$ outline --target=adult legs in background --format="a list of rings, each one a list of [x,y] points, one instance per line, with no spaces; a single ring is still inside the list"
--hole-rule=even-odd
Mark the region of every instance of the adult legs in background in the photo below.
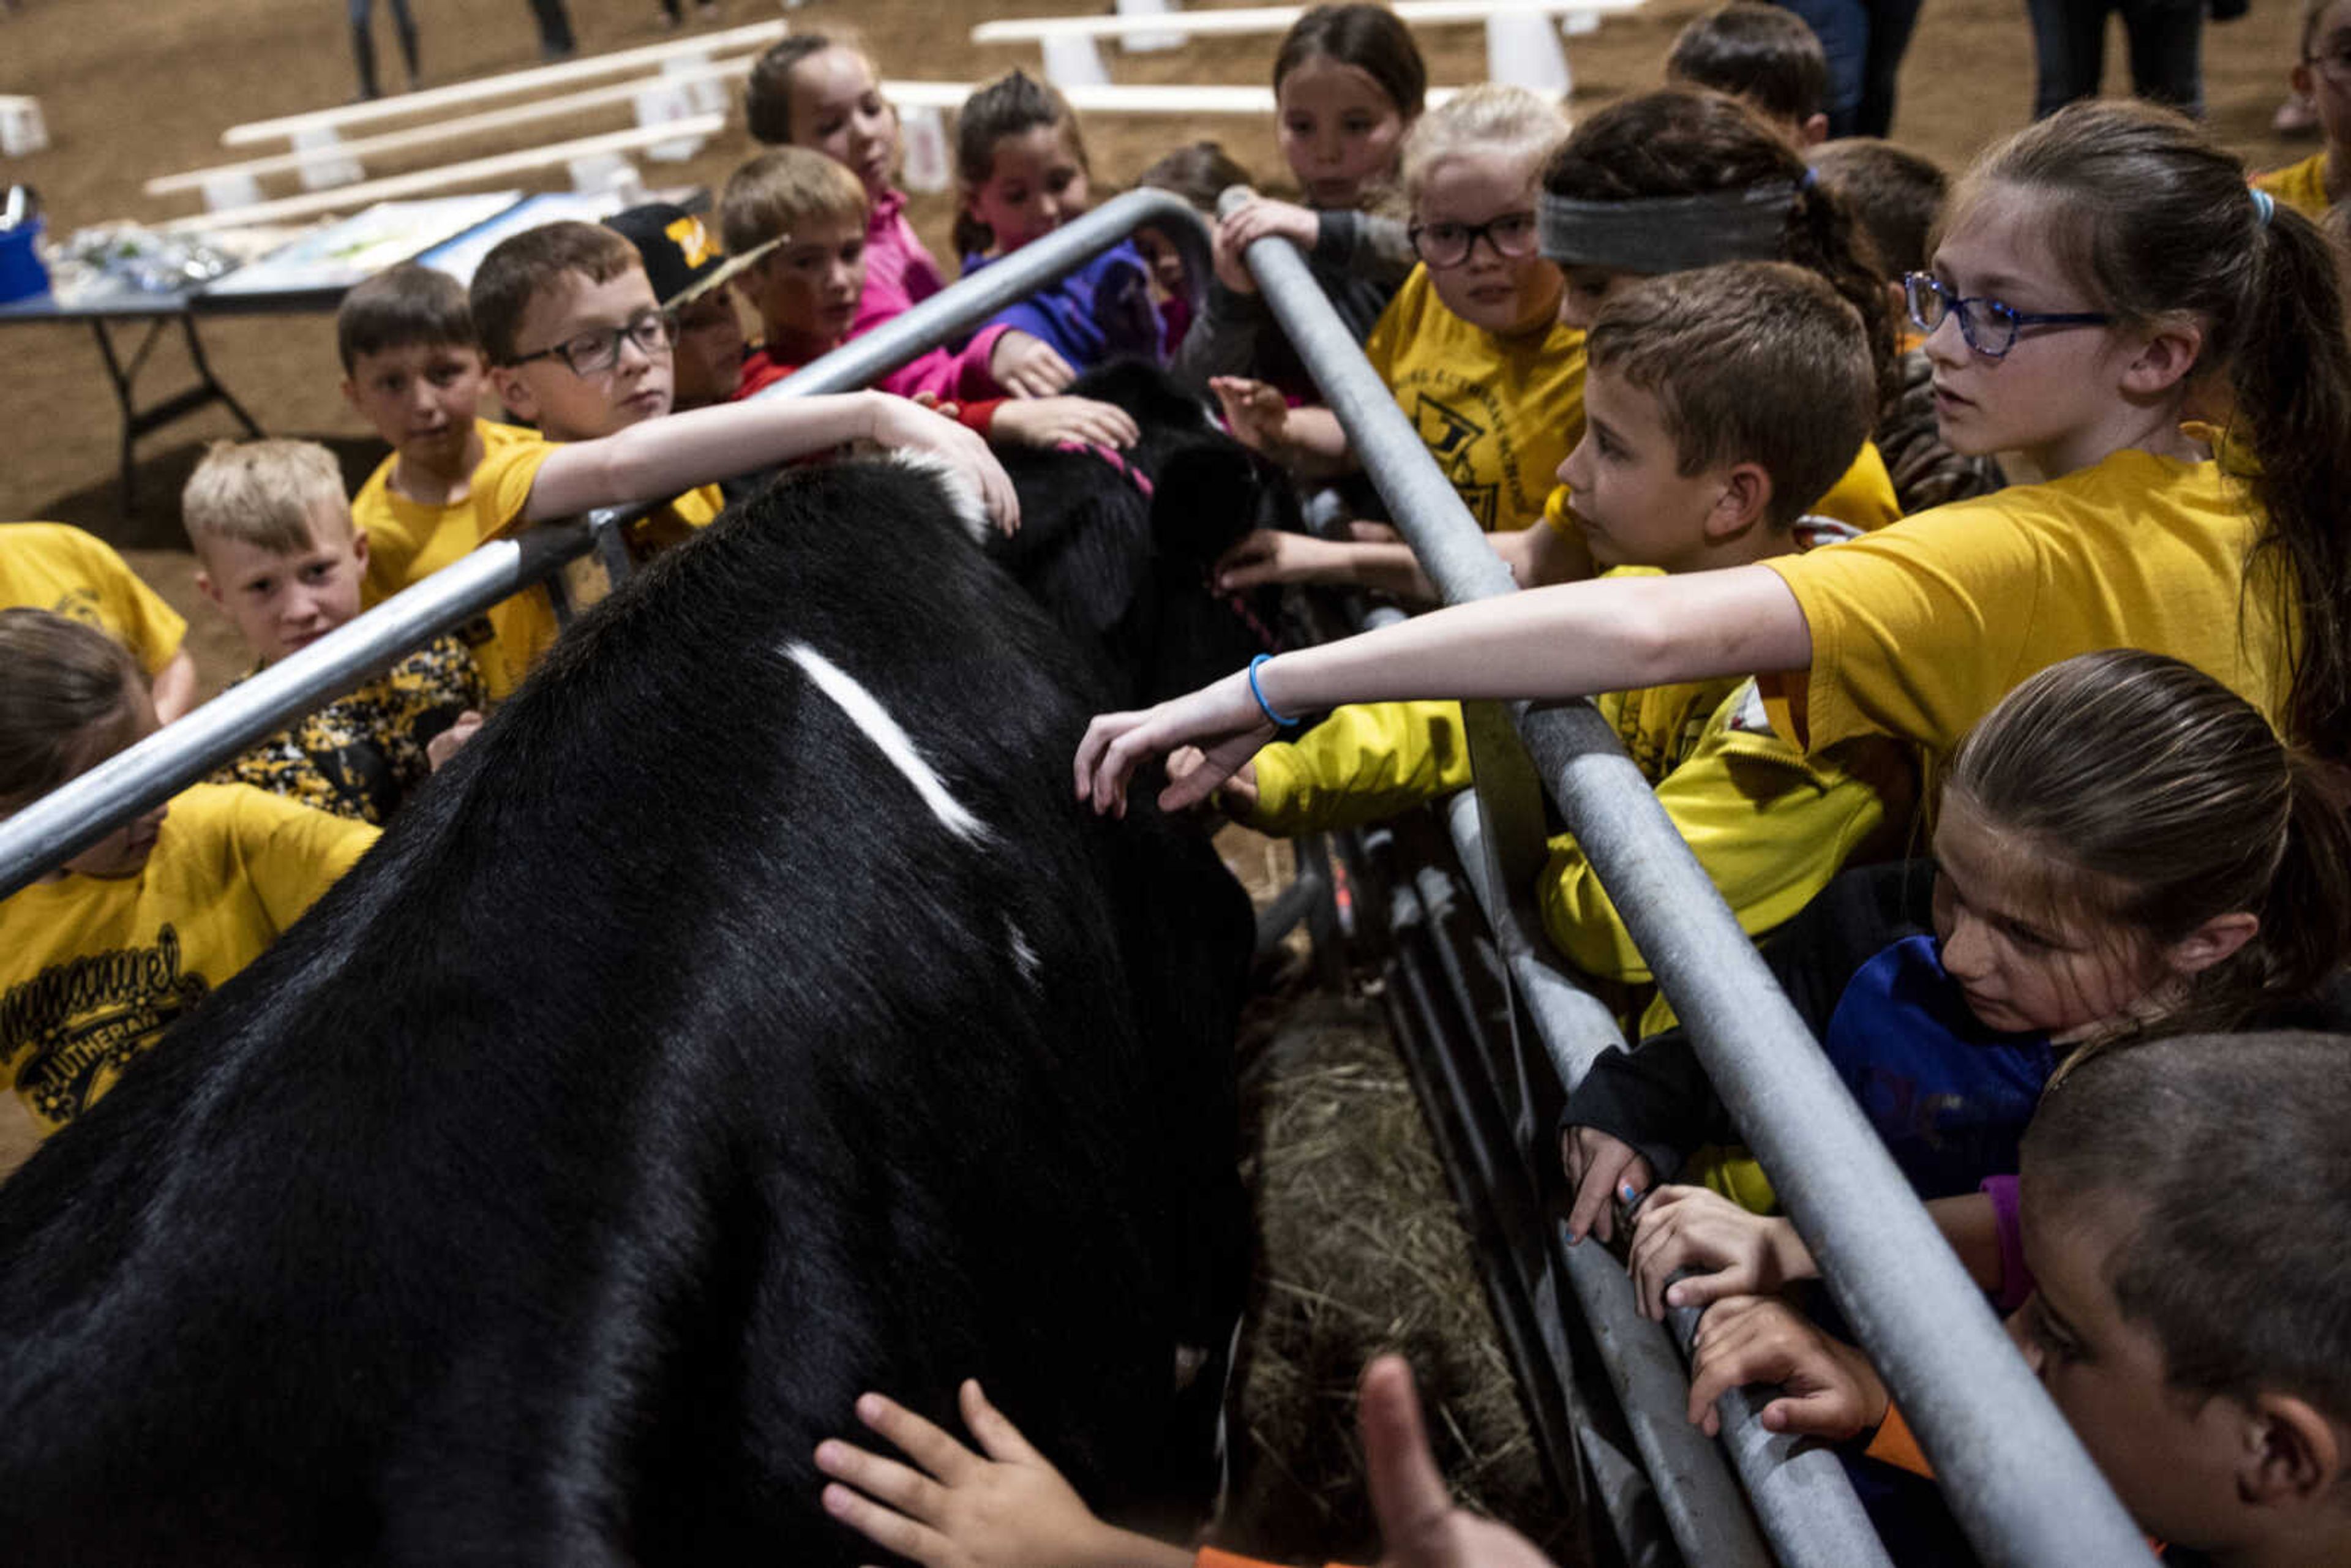
[[[551,59],[561,58],[576,53],[576,44],[563,0],[531,0],[531,7],[537,18],[540,34],[542,57]]]
[[[1870,45],[1871,7],[1866,0],[1776,0],[1781,5],[1804,20],[1819,38],[1827,59],[1828,74],[1826,112],[1830,138],[1854,134],[1862,96],[1865,62]]]
[[[374,99],[380,96],[370,22],[373,0],[348,0],[347,9],[359,87],[359,97],[363,99]]]
[[[390,5],[402,55],[409,88],[413,89],[418,85],[421,75],[418,34],[411,10],[410,0],[390,0]]]
[[[1870,0],[1866,41],[1854,134],[1883,138],[1889,135],[1896,103],[1898,74],[1922,0]]]
[[[2032,117],[2043,118],[2071,102],[2097,94],[2102,74],[2105,19],[2112,0],[2027,0],[2034,37],[2037,78]]]
[[[2204,0],[2120,0],[2135,92],[2201,119],[2203,111],[2200,67],[2200,37],[2206,13]]]

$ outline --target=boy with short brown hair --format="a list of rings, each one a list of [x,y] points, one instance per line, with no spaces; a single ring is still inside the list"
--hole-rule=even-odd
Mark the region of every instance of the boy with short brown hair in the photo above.
[[[1667,83],[1711,89],[1740,99],[1777,130],[1799,151],[1821,143],[1829,134],[1825,104],[1829,74],[1823,47],[1809,25],[1792,11],[1756,0],[1734,0],[1689,22],[1675,40],[1666,67]]]
[[[197,588],[231,617],[254,656],[256,671],[303,648],[358,615],[370,548],[344,500],[340,467],[331,451],[313,443],[265,439],[242,444],[215,444],[198,465],[183,493],[183,521],[200,560]],[[215,770],[211,782],[250,784],[336,814],[380,825],[475,725],[486,698],[475,661],[457,639],[444,636],[405,654],[384,674],[323,706]]]
[[[496,440],[465,478],[465,491],[441,508],[441,523],[383,591],[408,586],[483,542],[528,525],[603,507],[667,501],[628,532],[632,545],[644,549],[673,542],[710,520],[720,508],[714,481],[857,440],[934,453],[962,474],[998,528],[1017,527],[1018,507],[1008,478],[977,438],[904,400],[864,393],[702,409],[672,416],[672,322],[662,313],[636,249],[622,235],[591,224],[546,225],[506,239],[484,258],[471,287],[471,318],[492,380],[509,412],[539,426]],[[491,638],[475,649],[491,697],[508,695],[557,637],[558,617],[546,588],[531,588],[491,609]],[[573,574],[569,597],[578,604],[601,587],[592,570]]]

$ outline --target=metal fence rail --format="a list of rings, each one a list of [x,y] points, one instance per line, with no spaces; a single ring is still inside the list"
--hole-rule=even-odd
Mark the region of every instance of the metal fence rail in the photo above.
[[[456,628],[495,603],[549,577],[651,509],[639,506],[601,509],[576,521],[541,526],[475,551],[0,821],[0,898],[9,895],[293,720],[352,688],[423,643]],[[1161,229],[1184,250],[1190,277],[1207,277],[1207,227],[1188,203],[1153,188],[1123,193],[766,389],[759,398],[801,397],[857,389],[941,342],[958,336],[1146,225]]]
[[[1829,1288],[1933,1460],[1953,1511],[1986,1563],[2048,1568],[2144,1559],[2146,1543],[2022,1360],[1870,1127],[1610,730],[1588,703],[1508,706],[1527,752],[1691,1036],[1708,1071],[1821,1266]],[[1513,590],[1511,580],[1287,240],[1270,237],[1254,243],[1244,259],[1427,575],[1456,603]],[[1787,1561],[1825,1561],[1806,1545],[1852,1524],[1852,1493],[1813,1467],[1790,1479],[1782,1473],[1800,1459],[1738,1419],[1745,1405],[1727,1400],[1737,1432],[1731,1441],[1766,1532]],[[1468,707],[1484,834],[1470,864],[1497,925],[1510,918],[1501,890],[1524,886],[1541,841],[1518,801],[1525,763],[1494,742],[1477,704]],[[1597,1046],[1565,1031],[1553,1043],[1562,1069],[1574,1070]],[[1574,1020],[1536,1012],[1539,1029],[1573,1030]]]

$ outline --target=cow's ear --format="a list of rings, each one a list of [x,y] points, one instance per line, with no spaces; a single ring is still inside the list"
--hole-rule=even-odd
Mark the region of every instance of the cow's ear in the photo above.
[[[1152,523],[1155,544],[1163,557],[1188,563],[1209,564],[1256,525],[1261,483],[1249,455],[1235,445],[1202,444],[1176,452],[1162,464],[1153,497]]]

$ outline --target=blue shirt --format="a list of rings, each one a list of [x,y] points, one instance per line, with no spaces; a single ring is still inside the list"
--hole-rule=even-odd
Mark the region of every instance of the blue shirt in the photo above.
[[[2009,1034],[1987,1029],[1968,1008],[1959,984],[1943,969],[1934,937],[1921,935],[1904,938],[1876,954],[1856,972],[1839,998],[1823,1040],[1827,1054],[1920,1198],[1973,1193],[1986,1176],[2016,1172],[2021,1138],[2059,1055],[2043,1034]]]
[[[1162,361],[1162,323],[1150,296],[1148,266],[1132,241],[1116,246],[1027,298],[999,312],[989,324],[1028,332],[1051,346],[1079,374],[1117,359],[1133,357]],[[964,258],[966,277],[993,263],[977,256]]]

